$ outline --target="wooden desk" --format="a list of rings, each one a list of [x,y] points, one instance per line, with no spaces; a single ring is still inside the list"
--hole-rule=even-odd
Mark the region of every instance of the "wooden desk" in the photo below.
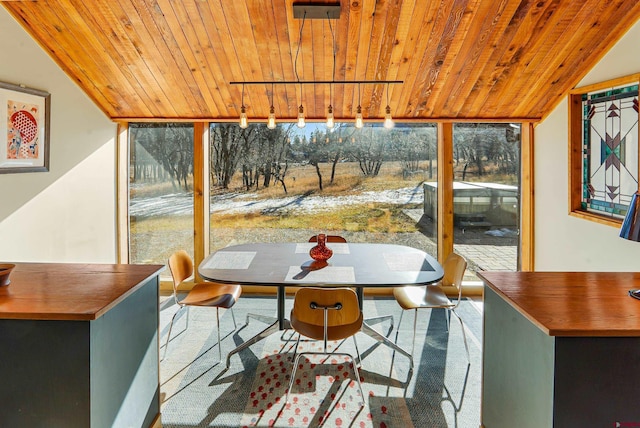
[[[102,427],[121,426],[148,427],[159,423],[158,316],[158,274],[163,265],[123,265],[18,263],[11,275],[11,284],[0,289],[0,427],[38,427],[53,426],[76,427]]]
[[[628,290],[640,288],[640,273],[482,272],[477,275],[485,281],[483,352],[482,423],[485,428],[514,427],[525,428],[554,427],[564,428],[594,426],[640,426],[640,300],[628,297]]]

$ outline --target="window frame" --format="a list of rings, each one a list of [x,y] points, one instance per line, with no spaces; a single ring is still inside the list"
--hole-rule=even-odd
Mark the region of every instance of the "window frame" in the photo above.
[[[583,165],[583,138],[582,95],[592,92],[626,85],[640,84],[640,73],[634,74],[593,84],[572,89],[569,93],[568,99],[569,161],[569,215],[575,217],[618,228],[622,225],[622,220],[582,209]],[[638,131],[638,140],[640,143],[640,125]],[[640,146],[638,154],[640,166]],[[640,123],[640,111],[638,115]]]
[[[529,121],[516,122],[508,121],[521,124],[521,173],[520,235],[518,269],[522,271],[535,271],[534,260],[534,162],[533,158],[534,136],[534,123]],[[209,251],[209,224],[208,217],[209,195],[204,189],[209,189],[208,174],[204,174],[204,166],[208,164],[208,131],[210,121],[193,121],[194,129],[194,262],[196,266],[205,258]],[[129,218],[128,214],[129,200],[128,182],[129,178],[129,155],[128,122],[119,122],[117,133],[117,216],[118,263],[129,263]],[[453,227],[452,191],[448,196],[443,194],[438,203],[441,218],[448,218],[438,230],[438,259],[444,259],[453,248],[453,232],[447,229]],[[437,125],[438,133],[438,161],[445,165],[453,165],[453,140],[452,135],[453,121],[438,121]],[[438,180],[447,181],[448,174],[443,167]],[[171,288],[166,283],[161,288]],[[446,186],[439,185],[443,192]]]

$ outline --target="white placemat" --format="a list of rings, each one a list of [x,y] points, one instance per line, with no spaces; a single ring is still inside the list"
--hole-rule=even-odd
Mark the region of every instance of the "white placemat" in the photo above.
[[[423,271],[424,264],[426,263],[424,256],[418,253],[383,253],[383,256],[389,269],[393,271]]]
[[[212,269],[248,269],[257,252],[231,251],[219,251],[213,255],[213,257],[203,265],[203,268]]]
[[[355,284],[355,275],[353,267],[345,267],[327,266],[317,270],[303,269],[299,266],[290,266],[289,270],[285,279],[286,283],[294,283],[299,282],[304,279],[305,282],[332,283],[338,283]]]

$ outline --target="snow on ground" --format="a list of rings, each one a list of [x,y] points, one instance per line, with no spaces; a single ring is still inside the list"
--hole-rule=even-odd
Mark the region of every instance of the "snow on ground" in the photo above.
[[[391,190],[377,191],[369,191],[347,196],[327,196],[309,195],[287,196],[271,199],[257,199],[255,194],[233,193],[212,196],[210,209],[210,213],[233,214],[239,214],[257,212],[268,214],[282,213],[294,210],[298,213],[307,213],[333,209],[338,206],[362,204],[371,202],[400,205],[423,202],[423,193],[422,186],[418,186]],[[181,193],[145,198],[135,198],[130,201],[130,216],[142,217],[165,215],[187,215],[193,213],[193,195]]]

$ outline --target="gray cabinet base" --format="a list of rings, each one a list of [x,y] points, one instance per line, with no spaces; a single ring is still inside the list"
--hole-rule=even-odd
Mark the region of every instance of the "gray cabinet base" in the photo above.
[[[483,426],[487,428],[513,427],[528,428],[554,427],[561,428],[596,426],[640,426],[640,337],[553,337],[546,334],[517,311],[487,286],[484,301],[482,416]]]
[[[0,319],[0,427],[65,427],[150,427],[159,412],[158,341],[158,282],[157,275],[95,321],[20,320]]]

